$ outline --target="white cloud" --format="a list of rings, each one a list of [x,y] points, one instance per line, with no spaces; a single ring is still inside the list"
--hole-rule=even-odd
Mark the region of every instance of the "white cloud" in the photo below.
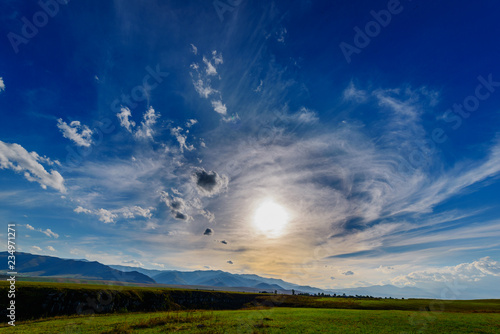
[[[187,139],[187,135],[182,134],[182,130],[184,130],[180,127],[176,127],[171,129],[171,134],[175,137],[178,142],[180,147],[180,150],[183,154],[184,150],[191,151],[195,149],[193,145],[187,145],[186,143]]]
[[[189,119],[186,123],[186,127],[189,128],[198,123],[199,122],[195,119]]]
[[[154,208],[148,208],[146,209],[139,206],[134,206],[130,207],[125,207],[121,209],[114,211],[116,213],[120,213],[124,218],[128,218],[129,219],[137,217],[150,218],[152,217],[152,212],[150,211]]]
[[[50,166],[56,165],[58,166],[62,166],[60,162],[57,160],[52,160],[49,158],[45,156],[40,156],[35,152],[31,152],[30,154],[38,161],[42,163],[45,163]]]
[[[120,218],[128,219],[132,219],[137,217],[141,217],[150,219],[153,216],[151,211],[155,208],[143,208],[139,206],[135,206],[123,207],[119,209],[111,210],[102,209],[93,210],[87,209],[80,206],[73,210],[77,213],[83,213],[98,216],[100,221],[107,223],[114,223],[116,219]]]
[[[80,121],[72,121],[69,125],[61,119],[58,119],[58,123],[57,126],[60,130],[64,137],[71,140],[79,146],[85,147],[89,147],[93,143],[92,136],[92,131],[85,125],[81,125]]]
[[[50,251],[54,252],[57,251],[53,248],[55,247],[50,246],[45,247]]]
[[[64,184],[64,180],[60,173],[54,170],[47,172],[40,162],[47,162],[46,158],[42,158],[35,152],[28,153],[23,147],[17,144],[10,144],[0,141],[0,169],[11,169],[19,173],[23,172],[25,178],[31,182],[38,182],[42,187],[44,189],[51,187],[65,194],[66,190]]]
[[[141,261],[133,260],[129,260],[125,261],[125,260],[121,262],[124,264],[126,264],[130,266],[139,267],[143,267],[143,263],[139,262]]]
[[[37,246],[33,246],[30,248],[34,251],[40,252],[43,250],[39,247]]]
[[[143,116],[143,120],[140,127],[135,134],[135,137],[138,138],[149,139],[153,139],[153,137],[154,131],[152,127],[156,124],[157,119],[160,117],[160,113],[155,113],[155,110],[151,106]]]
[[[218,65],[223,63],[223,61],[222,54],[217,52],[215,49],[213,52],[212,50],[212,58],[214,61],[215,65]]]
[[[408,274],[398,276],[392,279],[392,284],[399,286],[414,286],[420,283],[451,282],[455,281],[462,282],[474,282],[479,281],[489,276],[500,277],[500,263],[488,257],[485,257],[470,263],[464,263],[454,266],[449,266],[441,268],[432,268],[425,270],[412,272]]]
[[[217,75],[217,71],[216,69],[209,60],[205,57],[203,57],[203,62],[205,63],[206,67],[206,74],[210,76],[211,75]]]
[[[75,210],[74,208],[74,212],[79,213],[84,213],[88,214],[92,213],[92,211],[88,209],[86,209],[80,206],[78,206]]]
[[[131,122],[129,119],[131,117],[131,113],[130,109],[126,107],[121,107],[121,112],[117,114],[117,118],[118,117],[120,121],[120,125],[126,129],[128,130],[126,131],[132,132],[132,128],[135,127],[136,123],[132,120]]]
[[[58,238],[59,236],[58,234],[54,232],[50,229],[44,229],[46,230],[40,229],[41,228],[36,229],[32,226],[30,224],[26,224],[26,228],[29,230],[40,232],[44,234],[49,237]]]
[[[133,131],[136,124],[133,120],[129,120],[132,117],[130,109],[126,107],[122,107],[120,112],[116,114],[116,115],[120,121],[120,125],[125,128],[128,132],[132,133],[136,139],[153,139],[154,132],[153,127],[156,123],[161,114],[156,113],[153,107],[149,107],[149,108],[143,115],[143,120],[140,125],[135,132]]]
[[[276,34],[276,40],[281,43],[284,43],[285,41],[285,36],[287,33],[287,29],[283,27],[281,27],[281,28]]]
[[[207,98],[211,95],[218,92],[217,90],[213,89],[210,85],[210,81],[205,82],[201,79],[197,79],[199,80],[193,80],[193,84],[198,94],[202,97]]]
[[[216,112],[222,115],[226,115],[227,114],[227,110],[226,105],[222,103],[222,101],[217,100],[213,100],[212,102],[211,100],[212,106]]]
[[[344,91],[343,94],[343,98],[348,101],[354,101],[360,103],[365,102],[367,98],[367,94],[365,91],[357,89],[354,85],[355,84],[351,81],[348,86]]]
[[[5,85],[2,77],[0,77],[0,92],[5,91]]]
[[[318,122],[319,120],[317,113],[305,107],[302,107],[299,112],[293,115],[293,116],[297,122],[305,124],[312,124]]]
[[[105,209],[102,208],[98,210],[97,209],[96,214],[99,216],[99,220],[105,223],[114,223],[114,219],[115,219],[119,216]]]
[[[394,271],[395,269],[394,267],[390,266],[386,266],[380,265],[379,267],[374,270],[376,270],[385,274],[388,274]]]
[[[204,216],[210,223],[213,223],[215,220],[215,214],[211,212],[208,210],[200,210],[200,214]]]
[[[44,230],[38,230],[43,233],[49,237],[57,238],[60,236],[56,233],[54,233],[51,229],[48,229]]]
[[[263,87],[263,80],[260,80],[260,82],[259,86],[253,91],[257,92],[261,92]]]
[[[195,45],[191,44],[190,45],[192,49],[192,51],[196,56],[198,52],[198,51],[197,47]]]
[[[155,262],[151,262],[151,265],[157,266],[158,267],[163,268],[166,266],[164,264],[156,263]]]
[[[212,95],[218,95],[210,101],[214,110],[220,115],[225,122],[230,122],[239,119],[238,115],[234,115],[230,117],[223,117],[227,115],[227,106],[223,103],[221,93],[212,87],[210,77],[217,76],[217,66],[223,63],[223,59],[221,54],[215,50],[213,50],[211,60],[204,56],[202,57],[202,61],[205,65],[205,71],[200,71],[200,65],[195,63],[190,66],[194,71],[190,73],[194,88],[200,97],[207,99]],[[217,78],[221,79],[220,76]]]

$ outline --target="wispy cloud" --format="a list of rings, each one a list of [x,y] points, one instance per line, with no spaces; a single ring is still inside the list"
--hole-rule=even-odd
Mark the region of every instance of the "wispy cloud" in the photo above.
[[[210,59],[205,56],[202,57],[202,64],[198,63],[194,63],[190,66],[193,71],[190,74],[192,78],[192,82],[195,89],[199,96],[205,99],[212,97],[211,102],[212,107],[215,112],[222,116],[227,116],[227,108],[222,99],[222,95],[220,91],[212,87],[211,77],[222,79],[218,76],[217,67],[224,63],[223,58],[221,53],[214,50]],[[222,121],[230,122],[239,117],[236,113],[231,117],[222,117]]]
[[[44,230],[40,228],[37,229],[30,225],[31,224],[27,224],[25,225],[28,230],[40,232],[44,234],[48,237],[53,238],[59,238],[59,234],[58,234],[54,232],[50,229],[46,229]]]
[[[367,94],[365,91],[358,89],[355,87],[353,82],[351,81],[348,86],[344,91],[343,94],[343,98],[348,101],[354,101],[360,103],[365,102],[367,98]]]
[[[2,77],[0,77],[0,92],[6,91],[5,90],[5,85]]]
[[[192,52],[196,55],[197,55],[198,51],[197,47],[195,45],[191,44],[190,44]]]

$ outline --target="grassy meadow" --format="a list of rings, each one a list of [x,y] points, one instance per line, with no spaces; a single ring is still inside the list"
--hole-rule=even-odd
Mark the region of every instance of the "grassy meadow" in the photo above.
[[[261,309],[225,311],[182,311],[147,313],[134,313],[69,317],[31,321],[17,324],[15,328],[0,327],[0,333],[150,333],[313,333],[500,333],[500,313],[417,312],[411,311],[358,310],[299,308],[263,308]]]
[[[4,323],[0,327],[0,333],[196,333],[409,333],[500,333],[500,300],[451,301],[420,299],[385,299],[337,298],[209,291],[89,284],[19,282],[16,300],[18,317],[15,328]],[[92,312],[75,312],[81,300],[88,304],[83,310]],[[6,293],[6,284],[0,283],[0,293]],[[93,310],[87,307],[96,302]],[[102,297],[103,290],[107,298]],[[101,297],[93,300],[93,296]]]

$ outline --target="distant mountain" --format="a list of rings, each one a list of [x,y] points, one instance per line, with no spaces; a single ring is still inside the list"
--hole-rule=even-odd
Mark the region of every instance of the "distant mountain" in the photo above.
[[[256,285],[255,288],[257,288],[271,292],[275,290],[281,290],[282,288],[278,285],[274,284],[260,283]]]
[[[405,298],[435,298],[433,294],[417,288],[411,287],[400,288],[392,285],[377,285],[364,287],[326,290],[308,286],[294,284],[278,279],[262,277],[254,274],[233,274],[219,270],[217,271],[212,270],[187,272],[171,270],[159,271],[161,270],[151,270],[126,266],[110,265],[110,267],[126,271],[136,270],[148,275],[158,283],[170,285],[226,287],[231,288],[251,288],[255,291],[267,291],[272,292],[277,289],[280,293],[291,293],[292,289],[299,293],[308,293],[312,294],[323,293],[352,296],[360,295],[363,296]]]
[[[189,272],[169,270],[162,271],[145,269],[127,266],[115,265],[110,265],[110,267],[124,271],[136,270],[149,276],[154,279],[157,283],[172,285],[185,285],[239,288],[251,288],[254,290],[278,290],[282,293],[288,291],[289,293],[293,289],[298,292],[317,293],[321,293],[325,290],[308,286],[303,286],[286,282],[280,279],[266,278],[252,274],[233,274],[218,270],[195,271]]]
[[[29,253],[16,252],[16,272],[30,276],[55,277],[75,278],[80,279],[99,280],[116,281],[134,283],[146,283],[150,284],[155,282],[152,278],[136,271],[128,271],[126,272],[114,269],[95,261],[92,262],[79,260],[63,259],[55,257],[29,254]],[[7,264],[7,256],[10,254],[6,252],[0,252],[0,262]]]
[[[60,277],[80,279],[115,281],[134,283],[149,284],[155,283],[180,286],[195,286],[199,288],[211,288],[221,290],[226,289],[236,291],[265,291],[272,292],[276,290],[280,293],[291,293],[292,288],[297,293],[308,293],[313,294],[322,293],[352,296],[365,296],[403,298],[433,298],[437,295],[421,289],[410,287],[401,288],[390,285],[378,285],[365,287],[325,290],[314,287],[294,284],[278,279],[262,277],[254,274],[233,274],[219,270],[193,271],[189,272],[170,270],[154,270],[135,267],[116,265],[105,265],[95,261],[63,259],[55,257],[16,252],[16,272],[30,276],[53,277]],[[7,264],[8,252],[0,252],[0,261]],[[0,270],[0,274],[8,271]]]
[[[135,271],[136,271],[145,275],[152,277],[166,271],[162,270],[146,269],[140,267],[136,267],[119,265],[107,265],[111,268],[126,272]]]
[[[221,271],[209,271],[195,271],[191,272],[171,271],[166,271],[153,276],[156,282],[166,284],[191,285],[225,287],[254,287],[259,288],[258,285],[265,283],[261,280],[257,279],[249,279],[241,277],[237,275]],[[276,289],[283,290],[282,286],[277,286]]]

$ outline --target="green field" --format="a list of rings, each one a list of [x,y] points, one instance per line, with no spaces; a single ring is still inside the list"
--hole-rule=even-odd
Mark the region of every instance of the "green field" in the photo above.
[[[500,300],[488,300],[452,301],[421,299],[387,299],[337,298],[192,290],[93,284],[18,282],[16,296],[16,327],[0,324],[0,333],[170,333],[174,332],[187,333],[400,333],[500,333]],[[0,294],[6,294],[7,284],[0,282]],[[5,297],[0,302],[2,310],[7,306]]]
[[[500,313],[415,312],[404,311],[356,310],[295,308],[272,308],[268,309],[228,311],[190,311],[147,313],[137,313],[76,317],[68,317],[20,323],[14,328],[0,327],[0,333],[144,333],[169,333],[173,332],[188,333],[500,333]]]

